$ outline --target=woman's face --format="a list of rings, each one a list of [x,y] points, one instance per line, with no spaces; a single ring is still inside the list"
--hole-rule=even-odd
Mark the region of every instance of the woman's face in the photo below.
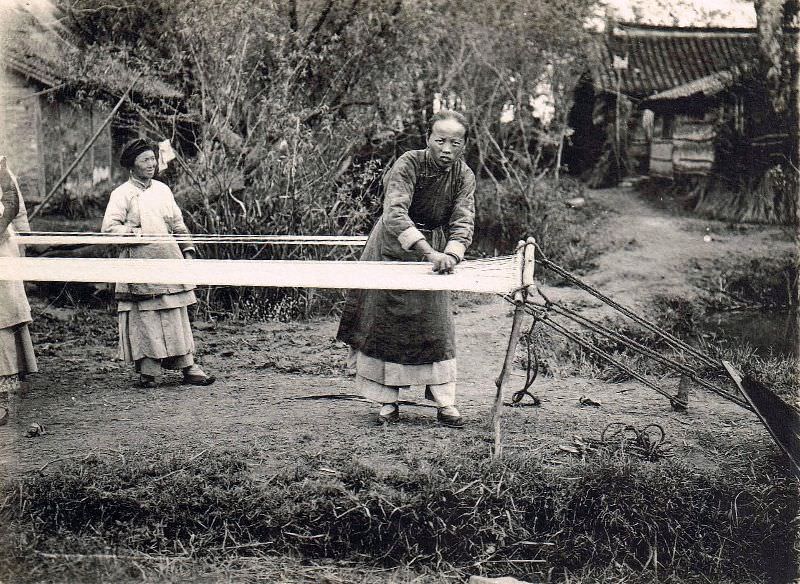
[[[152,150],[148,150],[141,153],[135,158],[133,167],[131,170],[133,175],[137,178],[144,180],[150,179],[154,177],[157,165],[155,154]]]
[[[449,167],[460,157],[463,152],[465,143],[465,128],[457,121],[453,119],[438,120],[434,125],[428,139],[427,144],[434,159],[437,164],[442,167]]]

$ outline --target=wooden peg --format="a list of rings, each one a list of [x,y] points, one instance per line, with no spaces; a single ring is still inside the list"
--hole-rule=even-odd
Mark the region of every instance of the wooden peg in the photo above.
[[[529,285],[525,283],[525,274],[528,263],[533,264],[533,248],[524,241],[519,241],[516,256],[519,272],[519,279],[520,287],[515,291],[513,296],[515,305],[510,336],[502,369],[496,383],[497,391],[492,413],[494,437],[494,443],[493,458],[499,458],[502,454],[502,434],[501,423],[504,389],[509,381],[516,348],[522,333],[522,323],[524,316],[524,305],[525,299],[524,286]],[[530,262],[527,261],[526,252],[530,248]],[[532,266],[530,272],[530,284],[532,284]]]

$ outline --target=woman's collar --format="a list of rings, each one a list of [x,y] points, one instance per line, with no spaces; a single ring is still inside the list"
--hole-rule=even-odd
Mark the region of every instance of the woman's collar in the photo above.
[[[147,190],[152,184],[152,179],[147,179],[145,182],[131,174],[129,179],[132,184],[138,188],[142,190]]]
[[[424,153],[424,157],[427,170],[432,174],[445,174],[451,170],[458,159],[457,159],[450,165],[446,167],[440,166],[434,159],[430,149],[426,147]]]

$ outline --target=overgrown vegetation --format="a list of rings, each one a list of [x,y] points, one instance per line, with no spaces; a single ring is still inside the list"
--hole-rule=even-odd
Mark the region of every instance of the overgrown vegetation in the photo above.
[[[255,479],[240,452],[205,451],[192,456],[113,458],[90,457],[80,460],[58,462],[7,487],[3,511],[5,532],[4,573],[14,566],[19,574],[38,560],[32,553],[105,553],[224,560],[239,557],[267,557],[271,554],[297,554],[307,559],[350,559],[376,566],[411,565],[473,573],[559,576],[569,572],[642,572],[634,581],[651,581],[654,576],[692,583],[700,573],[715,580],[755,581],[767,575],[782,582],[794,571],[794,519],[797,509],[797,483],[761,457],[722,476],[705,475],[676,463],[647,464],[622,455],[594,458],[558,471],[530,457],[506,456],[501,462],[468,455],[443,455],[435,461],[408,460],[408,472],[382,476],[353,459],[322,463],[315,459],[265,479]]]
[[[738,262],[733,258],[715,270],[716,280],[708,287],[705,303],[709,310],[732,310],[744,308],[757,309],[783,309],[797,305],[797,270],[796,259],[790,255],[777,254],[770,257],[754,258],[744,264]]]
[[[484,181],[476,194],[476,240],[473,247],[476,252],[491,255],[498,253],[508,253],[515,248],[519,240],[534,235],[538,244],[547,257],[569,270],[585,273],[594,267],[593,259],[603,253],[607,245],[599,235],[610,214],[615,212],[587,194],[584,185],[573,177],[562,177],[559,181],[543,180],[537,184],[528,198],[522,193]],[[574,202],[579,199],[584,199],[579,203]]]
[[[477,4],[460,0],[441,3],[383,0],[370,3],[292,0],[284,4],[210,1],[146,2],[132,5],[122,1],[62,0],[65,25],[86,52],[86,60],[70,65],[75,80],[104,73],[108,58],[172,83],[187,97],[179,103],[133,105],[138,126],[155,139],[170,138],[179,156],[166,178],[180,200],[192,231],[206,233],[366,234],[381,210],[380,180],[385,169],[405,150],[423,147],[433,103],[465,111],[472,125],[467,161],[479,177],[492,183],[501,205],[524,208],[534,223],[507,225],[507,212],[482,217],[487,230],[501,230],[491,249],[508,254],[517,239],[536,229],[551,198],[544,183],[558,163],[575,81],[584,67],[584,41],[588,32],[574,23],[584,20],[592,4],[590,0],[568,3],[532,0]],[[224,308],[245,316],[264,304],[284,303],[276,312],[298,315],[332,310],[335,299],[307,296],[306,292],[239,288],[212,291],[206,298],[209,314]],[[351,259],[353,250],[260,246],[223,246],[204,250],[207,258]],[[513,108],[513,119],[500,122],[500,113]],[[275,317],[272,313],[255,312],[255,317]]]

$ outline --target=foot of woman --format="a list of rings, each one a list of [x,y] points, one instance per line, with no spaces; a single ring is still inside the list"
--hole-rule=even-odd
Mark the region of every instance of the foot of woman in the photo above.
[[[389,403],[383,405],[379,412],[378,419],[378,423],[382,425],[385,424],[389,424],[398,422],[400,418],[399,411],[399,405],[396,403]]]
[[[136,385],[141,388],[155,388],[157,384],[156,382],[156,378],[153,376],[145,374],[140,374],[139,380]]]
[[[455,428],[459,428],[464,427],[465,423],[457,408],[454,406],[446,406],[438,409],[437,416],[437,421],[442,425]]]
[[[212,375],[207,375],[198,365],[193,365],[183,369],[183,383],[191,385],[206,386],[210,385],[215,382],[215,377]]]
[[[8,423],[10,415],[9,404],[9,393],[3,390],[0,394],[0,427]]]

